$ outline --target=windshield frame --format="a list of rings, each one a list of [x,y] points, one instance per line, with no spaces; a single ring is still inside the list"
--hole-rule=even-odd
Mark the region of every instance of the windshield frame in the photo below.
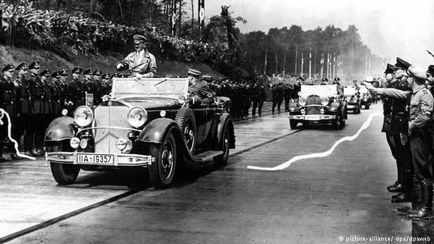
[[[141,79],[131,78],[114,78],[112,85],[111,99],[115,100],[119,100],[129,98],[164,97],[177,99],[181,96],[187,97],[188,93],[188,82],[187,78],[145,78]],[[153,92],[151,91],[147,93],[143,90],[136,91],[142,86],[144,87],[141,89],[158,89],[155,87],[160,87],[164,88],[169,86],[172,84],[176,84],[175,86],[178,90],[172,92],[168,91],[167,93]],[[128,86],[130,86],[132,90],[128,90]]]

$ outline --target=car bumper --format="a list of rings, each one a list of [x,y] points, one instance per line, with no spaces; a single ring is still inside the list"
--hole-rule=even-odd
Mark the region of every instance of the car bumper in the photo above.
[[[67,152],[48,152],[45,156],[45,160],[49,162],[53,162],[63,164],[86,165],[101,166],[105,166],[109,167],[112,166],[116,167],[121,166],[132,167],[136,166],[149,167],[152,163],[156,161],[156,159],[150,155],[128,154],[105,154],[89,153]],[[82,162],[78,160],[79,155],[85,155],[90,157],[100,155],[109,155],[113,156],[113,160],[109,163]]]
[[[292,120],[309,121],[330,121],[336,119],[336,115],[317,114],[316,114],[312,115],[291,115],[288,117]]]

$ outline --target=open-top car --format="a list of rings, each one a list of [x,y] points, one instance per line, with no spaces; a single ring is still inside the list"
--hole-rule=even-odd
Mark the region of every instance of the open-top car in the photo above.
[[[355,88],[351,86],[346,86],[348,87],[344,87],[343,91],[343,95],[344,95],[347,102],[347,109],[353,111],[354,114],[359,114],[360,112],[361,106],[360,91]]]
[[[289,120],[291,129],[295,129],[300,122],[304,124],[315,123],[331,123],[333,127],[339,129],[345,127],[345,120],[347,119],[346,104],[340,97],[337,85],[302,85],[299,94],[299,98],[290,101],[289,106]]]
[[[46,159],[50,164],[53,177],[60,184],[70,184],[75,182],[80,170],[108,170],[129,167],[148,167],[151,184],[157,187],[164,187],[171,184],[175,175],[177,165],[182,162],[191,163],[201,163],[212,161],[220,165],[226,164],[229,156],[229,148],[235,148],[235,141],[233,120],[227,111],[231,101],[225,97],[218,97],[213,100],[196,104],[188,98],[188,81],[184,78],[151,78],[138,80],[133,78],[114,79],[110,98],[95,107],[81,106],[76,109],[73,118],[65,116],[56,119],[50,123],[45,135]]]
[[[365,86],[361,86],[359,90],[360,96],[360,103],[362,107],[363,105],[365,109],[369,109],[371,105],[373,99],[371,93],[369,92]]]

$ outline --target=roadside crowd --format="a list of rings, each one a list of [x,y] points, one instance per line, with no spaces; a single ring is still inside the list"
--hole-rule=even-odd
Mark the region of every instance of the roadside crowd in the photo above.
[[[384,88],[376,88],[368,83],[363,83],[370,91],[383,97],[383,111],[384,117],[382,131],[385,135],[393,156],[396,160],[397,172],[397,179],[395,183],[387,187],[388,192],[396,192],[397,194],[392,196],[391,201],[395,203],[413,202],[412,207],[404,206],[398,207],[398,211],[405,213],[414,220],[425,220],[432,219],[433,184],[434,144],[434,119],[433,109],[434,101],[433,97],[434,91],[433,87],[434,81],[434,64],[425,69],[415,66],[398,57],[395,65],[388,64],[385,73],[385,83]]]

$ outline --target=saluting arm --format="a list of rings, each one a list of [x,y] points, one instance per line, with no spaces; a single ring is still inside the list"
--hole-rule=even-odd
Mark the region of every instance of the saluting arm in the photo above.
[[[411,91],[404,91],[392,88],[374,88],[373,90],[376,94],[381,95],[385,95],[383,96],[399,99],[404,100],[409,99],[412,93]]]

